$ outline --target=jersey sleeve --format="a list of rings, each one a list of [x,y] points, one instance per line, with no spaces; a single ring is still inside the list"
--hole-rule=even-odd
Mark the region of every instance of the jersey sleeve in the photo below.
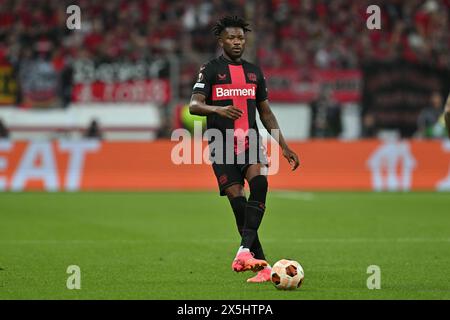
[[[192,94],[198,93],[203,94],[207,99],[210,95],[211,89],[213,76],[212,74],[213,72],[212,67],[210,63],[206,63],[200,67],[196,82],[193,87]]]
[[[259,71],[257,86],[256,98],[256,102],[261,102],[267,99],[268,99],[268,92],[266,84],[266,81],[263,73],[259,68],[258,72]]]

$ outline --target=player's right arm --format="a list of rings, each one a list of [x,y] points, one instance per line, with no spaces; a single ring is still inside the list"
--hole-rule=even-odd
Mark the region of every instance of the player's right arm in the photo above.
[[[234,120],[239,119],[242,115],[242,110],[236,107],[231,105],[223,107],[219,106],[210,105],[206,104],[206,98],[203,94],[199,93],[193,93],[190,101],[189,110],[192,115],[206,116],[209,115],[216,114],[220,116]]]
[[[450,93],[449,95],[446,102],[444,113],[444,117],[447,129],[448,136],[450,139]]]
[[[214,78],[216,73],[214,66],[210,63],[206,63],[200,68],[197,80],[193,88],[191,99],[189,106],[189,110],[192,115],[207,116],[216,114],[223,117],[235,120],[242,116],[242,110],[231,105],[225,107],[221,106],[208,105],[206,102],[207,98],[210,96]]]

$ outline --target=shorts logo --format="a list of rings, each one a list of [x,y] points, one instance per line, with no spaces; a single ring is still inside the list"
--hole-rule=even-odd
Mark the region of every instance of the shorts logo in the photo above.
[[[222,185],[226,183],[227,183],[228,179],[227,175],[225,173],[223,176],[222,174],[219,178],[219,183]]]
[[[256,83],[257,79],[256,74],[254,73],[247,73],[247,78],[248,76],[249,81],[255,81]]]
[[[227,75],[225,74],[218,74],[218,79],[219,81],[223,81],[226,80]]]

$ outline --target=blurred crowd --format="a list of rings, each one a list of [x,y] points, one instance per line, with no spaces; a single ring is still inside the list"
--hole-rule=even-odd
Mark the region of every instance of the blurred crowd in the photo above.
[[[192,82],[200,65],[217,53],[216,41],[211,32],[212,25],[224,14],[235,14],[245,17],[250,23],[252,31],[248,37],[247,58],[258,63],[263,67],[310,68],[359,68],[368,60],[390,60],[399,59],[426,63],[442,69],[450,69],[450,39],[449,24],[450,0],[316,0],[194,0],[190,1],[174,0],[69,0],[0,0],[0,65],[7,63],[13,65],[18,78],[22,78],[21,91],[34,84],[28,78],[30,66],[44,71],[50,69],[57,70],[59,80],[46,76],[48,86],[60,85],[60,96],[64,105],[70,101],[70,66],[73,60],[82,58],[97,61],[133,61],[171,55],[179,56],[180,62],[180,97],[184,99],[189,96]],[[71,31],[66,26],[66,7],[76,3],[81,9],[81,30]],[[381,7],[381,30],[370,30],[366,28],[367,7],[373,3]],[[40,58],[40,65],[32,66]]]

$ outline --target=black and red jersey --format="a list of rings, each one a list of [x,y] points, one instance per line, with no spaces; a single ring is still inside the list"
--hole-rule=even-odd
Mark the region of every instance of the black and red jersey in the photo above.
[[[256,107],[258,103],[267,99],[268,95],[264,76],[259,67],[244,60],[239,63],[234,62],[227,59],[222,55],[217,58],[211,60],[203,65],[200,69],[197,81],[193,88],[193,93],[198,93],[203,94],[206,98],[206,104],[218,106],[222,106],[233,105],[243,110],[243,115],[237,120],[228,119],[217,115],[211,115],[207,116],[207,129],[214,128],[223,131],[227,129],[241,129],[245,132],[252,127],[257,131],[256,118]]]

